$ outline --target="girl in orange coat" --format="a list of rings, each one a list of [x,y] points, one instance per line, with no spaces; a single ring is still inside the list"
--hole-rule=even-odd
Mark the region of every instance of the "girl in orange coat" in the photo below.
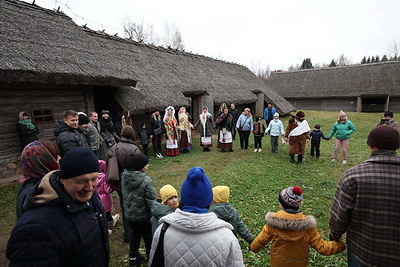
[[[273,241],[270,252],[270,261],[272,267],[277,267],[281,266],[290,267],[297,267],[308,266],[309,246],[313,247],[319,254],[327,256],[339,253],[345,249],[345,244],[341,241],[324,241],[317,231],[316,226],[316,221],[314,217],[305,215],[298,210],[302,199],[302,191],[300,187],[288,187],[280,192],[279,199],[281,210],[276,213],[268,212],[265,218],[267,223],[263,228],[261,232],[250,245],[251,251],[258,252],[267,245],[269,241],[273,239]]]

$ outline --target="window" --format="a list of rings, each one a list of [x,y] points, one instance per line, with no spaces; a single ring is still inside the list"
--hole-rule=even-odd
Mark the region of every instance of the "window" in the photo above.
[[[32,110],[33,117],[32,118],[33,122],[38,123],[52,122],[54,121],[54,117],[53,112],[51,109],[41,109],[39,110]]]

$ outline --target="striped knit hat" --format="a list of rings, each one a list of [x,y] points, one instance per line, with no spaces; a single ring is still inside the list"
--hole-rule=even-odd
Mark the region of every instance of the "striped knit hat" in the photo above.
[[[298,210],[302,200],[303,199],[302,194],[302,189],[299,187],[288,187],[281,191],[279,195],[279,200],[284,209],[293,209]]]

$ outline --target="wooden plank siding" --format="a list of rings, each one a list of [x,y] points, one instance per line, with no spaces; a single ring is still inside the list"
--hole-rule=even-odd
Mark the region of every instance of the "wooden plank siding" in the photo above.
[[[0,104],[2,112],[2,116],[0,116],[0,152],[0,159],[3,159],[17,156],[21,153],[19,137],[16,128],[18,118],[18,113],[23,110],[29,112],[32,117],[32,110],[43,109],[49,109],[53,111],[54,117],[54,121],[42,123],[36,123],[39,128],[40,132],[38,137],[54,140],[54,136],[53,132],[54,126],[57,120],[62,120],[63,112],[68,109],[72,109],[79,111],[88,112],[88,109],[94,107],[93,98],[88,99],[88,95],[91,95],[91,90],[83,86],[76,86],[26,85],[0,85]]]

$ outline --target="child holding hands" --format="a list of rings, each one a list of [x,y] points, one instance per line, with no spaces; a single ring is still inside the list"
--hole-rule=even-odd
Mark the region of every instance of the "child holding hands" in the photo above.
[[[289,267],[294,266],[298,267],[303,266],[308,266],[309,250],[309,246],[313,247],[319,254],[327,256],[339,253],[345,249],[345,244],[341,241],[324,241],[317,231],[315,218],[312,216],[304,215],[299,209],[302,199],[302,191],[300,187],[288,187],[280,192],[279,199],[281,210],[276,213],[268,212],[265,218],[267,224],[263,228],[261,232],[250,245],[251,251],[258,252],[272,240],[273,242],[270,251],[270,261],[272,267],[281,266]]]
[[[236,237],[238,234],[250,244],[254,241],[254,237],[249,230],[246,225],[241,218],[238,211],[235,209],[229,201],[230,190],[228,186],[216,186],[212,189],[213,191],[213,201],[210,207],[209,211],[216,213],[217,217],[231,224],[234,228],[233,232]]]

